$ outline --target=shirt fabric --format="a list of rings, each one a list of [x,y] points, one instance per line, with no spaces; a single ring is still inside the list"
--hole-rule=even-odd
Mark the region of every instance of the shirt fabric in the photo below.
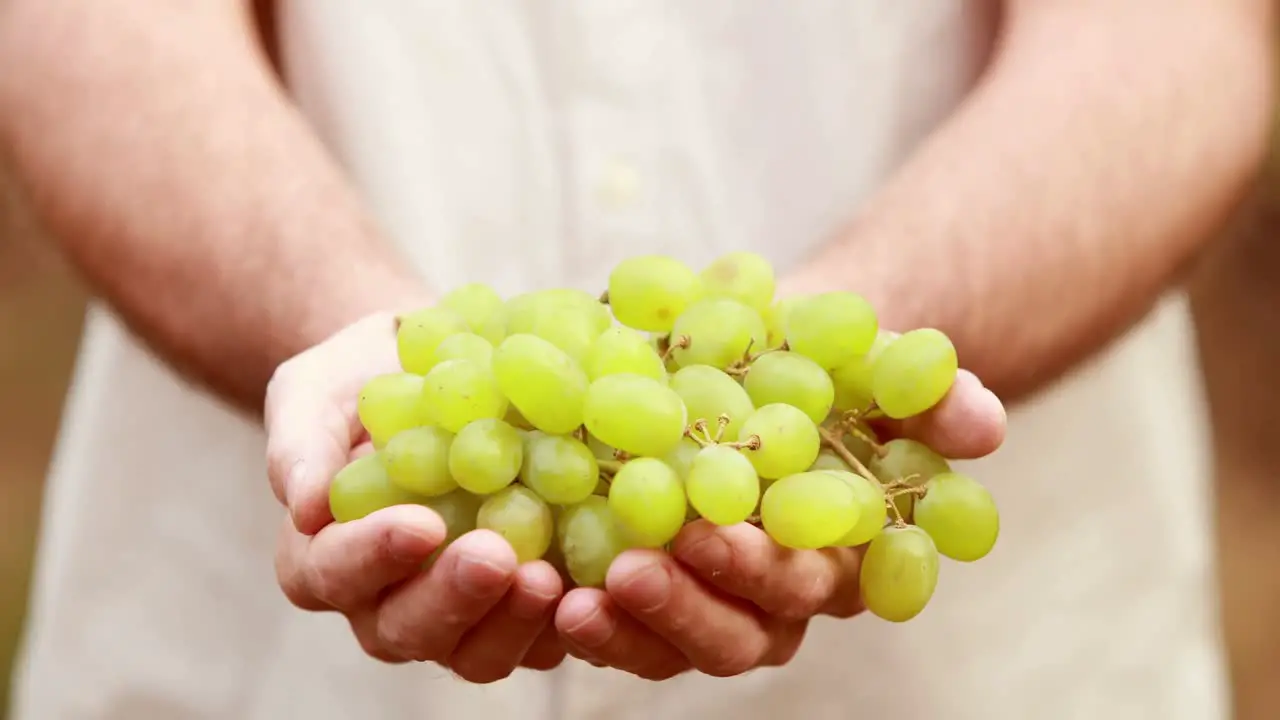
[[[15,720],[337,720],[351,718],[582,720],[835,718],[1212,720],[1226,716],[1212,571],[1203,408],[1184,301],[1175,295],[1099,359],[1012,413],[1007,445],[991,458],[960,465],[989,485],[1002,509],[1002,536],[993,554],[975,565],[944,562],[937,593],[925,613],[907,624],[818,618],[792,664],[724,680],[691,674],[656,684],[570,660],[552,673],[521,671],[497,685],[469,686],[435,665],[386,666],[363,656],[340,615],[298,612],[285,601],[275,582],[271,561],[280,512],[265,481],[263,432],[183,381],[146,351],[104,306],[92,307],[48,491],[32,613],[14,711]],[[556,285],[599,291],[616,261],[636,253],[669,253],[697,266],[730,249],[760,251],[784,273],[813,251],[969,91],[991,50],[995,15],[988,4],[919,0],[466,2],[462,0],[308,0],[281,3],[281,38],[288,85],[393,239],[439,292],[468,281],[489,282],[506,295]]]

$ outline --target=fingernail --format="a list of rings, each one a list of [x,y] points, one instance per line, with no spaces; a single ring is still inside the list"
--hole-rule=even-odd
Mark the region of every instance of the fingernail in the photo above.
[[[477,558],[465,556],[459,559],[455,571],[455,577],[460,591],[465,595],[474,599],[486,599],[492,597],[505,589],[505,585],[508,579],[507,574],[502,568],[490,562]]]
[[[613,618],[600,604],[595,603],[590,610],[579,622],[564,630],[565,634],[571,638],[582,650],[589,650],[599,648],[608,642],[613,636],[616,630],[616,624]]]
[[[641,613],[654,612],[661,608],[668,600],[671,590],[671,578],[667,570],[656,561],[647,561],[644,565],[629,573],[623,572],[624,578],[620,584],[618,596],[629,608]]]
[[[405,563],[421,563],[435,550],[431,539],[425,534],[415,529],[403,527],[397,527],[392,532],[389,542],[389,553],[394,560]]]
[[[679,560],[706,575],[713,575],[727,570],[730,560],[730,551],[726,542],[715,533],[710,533],[686,548],[681,548],[678,552],[677,556]]]

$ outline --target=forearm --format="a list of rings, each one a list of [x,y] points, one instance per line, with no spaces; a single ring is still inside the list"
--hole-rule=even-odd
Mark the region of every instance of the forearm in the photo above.
[[[254,41],[248,14],[236,2],[145,2],[75,3],[44,0],[10,0],[0,19],[0,66],[22,69],[0,78],[0,138],[40,218],[90,284],[161,355],[238,406],[257,412],[268,377],[280,362],[367,312],[403,304],[422,290],[378,236],[343,177],[280,90]]]
[[[1138,319],[1195,255],[1241,195],[1265,153],[1270,105],[1269,3],[1258,0],[1189,0],[1177,3],[1028,0],[1010,10],[1001,47],[979,88],[861,212],[847,233],[791,281],[798,287],[847,286],[868,294],[891,327],[935,326],[953,335],[965,364],[1007,399],[1025,394],[1052,380]]]

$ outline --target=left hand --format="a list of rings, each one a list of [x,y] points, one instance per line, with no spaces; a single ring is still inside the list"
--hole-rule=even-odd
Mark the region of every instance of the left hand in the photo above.
[[[571,654],[594,664],[614,667],[647,679],[666,679],[691,669],[715,676],[733,676],[759,667],[784,665],[797,653],[810,619],[818,614],[846,618],[862,612],[858,580],[863,547],[799,551],[782,548],[757,527],[747,524],[719,527],[701,520],[685,527],[674,542],[671,554],[653,550],[631,550],[616,558],[608,574],[605,590],[578,588],[563,597],[554,622]],[[891,433],[918,439],[948,458],[965,459],[991,454],[1003,442],[1006,418],[1002,403],[972,374],[962,370],[948,396],[929,413],[885,429]]]

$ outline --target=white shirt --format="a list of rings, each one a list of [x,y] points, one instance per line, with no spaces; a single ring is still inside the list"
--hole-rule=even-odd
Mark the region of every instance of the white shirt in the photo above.
[[[910,623],[895,626],[870,617],[815,621],[803,649],[789,667],[722,680],[690,675],[657,685],[569,660],[554,673],[521,672],[497,685],[471,687],[433,665],[385,666],[363,657],[341,617],[293,610],[275,586],[271,558],[279,514],[265,479],[262,434],[150,357],[105,308],[92,309],[50,485],[24,671],[19,676],[15,720],[254,720],[378,718],[579,720],[831,718],[1212,720],[1226,715],[1213,597],[1203,417],[1183,302],[1174,297],[1108,354],[1012,415],[1007,447],[969,468],[990,485],[1003,509],[1002,538],[991,557],[974,565],[946,564],[931,608]],[[469,280],[489,281],[505,293],[563,285],[599,290],[614,262],[639,251],[669,253],[698,265],[731,248],[759,250],[785,271],[811,252],[966,94],[991,48],[993,14],[987,5],[940,0],[776,1],[589,0],[536,3],[450,0],[309,0],[282,4],[288,84],[394,239],[440,291]]]

